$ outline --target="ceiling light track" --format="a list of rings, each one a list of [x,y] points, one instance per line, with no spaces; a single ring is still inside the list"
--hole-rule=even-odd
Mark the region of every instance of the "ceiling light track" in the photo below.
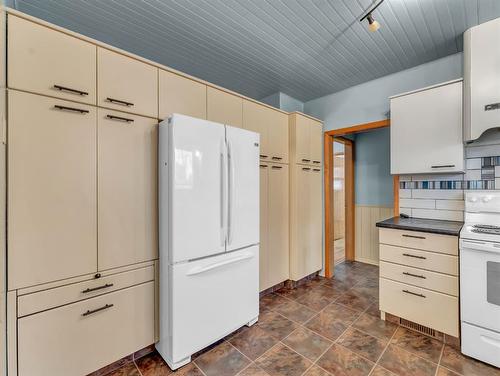
[[[368,20],[368,29],[372,32],[373,32],[377,31],[380,27],[380,26],[379,22],[374,19],[372,14],[384,1],[385,0],[380,0],[377,4],[367,11],[365,15],[360,19],[360,22],[363,22],[365,19]]]

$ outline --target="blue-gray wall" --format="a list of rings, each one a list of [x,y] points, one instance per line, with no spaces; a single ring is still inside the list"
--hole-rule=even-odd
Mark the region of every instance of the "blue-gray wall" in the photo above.
[[[389,117],[389,97],[396,94],[412,90],[462,77],[462,52],[412,68],[352,87],[345,90],[304,103],[304,112],[323,120],[325,131],[338,128],[385,119]],[[383,206],[393,206],[393,197],[392,178],[389,173],[390,167],[390,142],[389,129],[357,134],[355,138],[355,197],[356,205]]]
[[[295,111],[304,112],[304,103],[299,100],[281,92],[277,92],[264,98],[260,99],[261,102],[268,104],[276,108],[278,108],[288,112],[293,112]]]

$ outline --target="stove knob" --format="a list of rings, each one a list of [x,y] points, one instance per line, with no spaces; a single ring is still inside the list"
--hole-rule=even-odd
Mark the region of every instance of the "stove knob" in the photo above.
[[[468,201],[473,203],[477,202],[478,198],[477,200],[477,197],[470,197],[469,196]]]
[[[492,197],[490,196],[485,196],[487,197],[483,197],[482,200],[485,204],[486,203],[490,201],[491,201]]]

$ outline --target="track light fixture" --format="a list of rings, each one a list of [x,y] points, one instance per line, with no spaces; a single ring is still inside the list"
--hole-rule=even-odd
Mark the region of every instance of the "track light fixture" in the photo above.
[[[380,27],[380,23],[373,18],[373,11],[381,5],[384,0],[381,0],[373,7],[367,12],[365,16],[363,16],[360,20],[360,22],[362,22],[366,19],[368,22],[368,29],[372,32],[376,32]]]

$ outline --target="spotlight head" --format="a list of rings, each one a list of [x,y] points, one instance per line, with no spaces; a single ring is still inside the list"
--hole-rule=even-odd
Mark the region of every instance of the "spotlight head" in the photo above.
[[[376,32],[380,27],[380,25],[378,21],[374,20],[372,14],[368,14],[366,18],[367,18],[369,25],[368,24],[368,29],[372,32]]]

